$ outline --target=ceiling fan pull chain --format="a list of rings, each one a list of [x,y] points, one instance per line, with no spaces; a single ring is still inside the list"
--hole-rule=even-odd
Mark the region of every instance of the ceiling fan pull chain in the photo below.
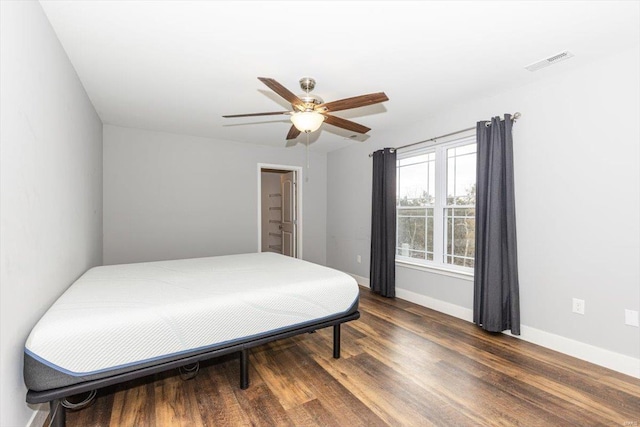
[[[306,133],[307,140],[306,143],[306,162],[307,172],[308,172],[310,164],[309,159],[309,133]]]

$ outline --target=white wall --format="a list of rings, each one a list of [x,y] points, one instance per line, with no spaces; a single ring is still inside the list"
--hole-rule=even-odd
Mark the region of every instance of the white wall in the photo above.
[[[300,145],[289,148],[276,148],[105,125],[104,130],[104,262],[108,264],[256,252],[258,243],[258,163],[298,166],[305,166],[305,149]],[[326,155],[310,152],[310,170],[304,168],[301,182],[303,194],[303,258],[323,265],[326,261]]]
[[[514,125],[516,201],[521,299],[521,318],[523,325],[627,357],[640,373],[640,329],[624,325],[624,309],[640,310],[640,164],[640,82],[639,51],[634,49],[570,71],[562,70],[562,64],[538,71],[547,75],[543,80],[487,98],[473,100],[429,117],[402,132],[380,136],[372,144],[352,146],[328,155],[328,195],[327,243],[328,265],[365,277],[369,277],[371,163],[368,153],[384,146],[399,146],[474,126],[476,121],[505,113],[521,112],[524,117]],[[472,309],[473,282],[397,267],[397,287],[467,309]],[[582,316],[571,312],[572,296],[586,300],[586,314]],[[356,263],[356,254],[362,254],[363,264]]]
[[[91,267],[102,263],[102,125],[77,76],[43,12],[38,2],[2,2],[0,6],[1,23],[0,50],[0,225],[1,292],[0,353],[0,426],[25,426],[34,412],[25,403],[26,390],[22,377],[22,355],[26,337],[39,318],[61,293],[80,275]]]

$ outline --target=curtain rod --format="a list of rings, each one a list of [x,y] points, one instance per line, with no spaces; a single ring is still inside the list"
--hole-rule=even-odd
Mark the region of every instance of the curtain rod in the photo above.
[[[442,135],[425,140],[413,143],[398,147],[392,148],[392,152],[397,150],[406,148],[420,144],[451,136],[472,130],[476,130],[476,126],[469,128]],[[515,123],[521,116],[521,112],[515,112],[512,117],[512,119]],[[370,153],[368,157],[372,157],[374,153]]]

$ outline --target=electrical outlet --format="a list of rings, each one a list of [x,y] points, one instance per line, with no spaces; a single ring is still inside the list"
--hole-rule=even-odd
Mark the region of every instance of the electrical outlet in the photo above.
[[[639,316],[639,312],[634,310],[625,309],[625,324],[631,326],[640,327]]]
[[[361,263],[362,262],[361,255],[357,255],[357,263]]]
[[[585,301],[581,299],[573,298],[573,306],[572,311],[575,313],[584,315],[585,313]]]

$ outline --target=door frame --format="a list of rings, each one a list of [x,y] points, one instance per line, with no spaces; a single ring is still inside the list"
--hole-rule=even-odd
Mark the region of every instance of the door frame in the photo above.
[[[303,211],[302,207],[303,179],[302,174],[304,168],[297,166],[272,164],[266,163],[258,163],[257,166],[257,253],[262,252],[262,210],[261,212],[262,202],[261,179],[262,169],[270,169],[281,170],[287,172],[291,171],[296,173],[296,217],[297,221],[296,226],[296,258],[302,259],[303,253],[302,243],[303,229]]]

